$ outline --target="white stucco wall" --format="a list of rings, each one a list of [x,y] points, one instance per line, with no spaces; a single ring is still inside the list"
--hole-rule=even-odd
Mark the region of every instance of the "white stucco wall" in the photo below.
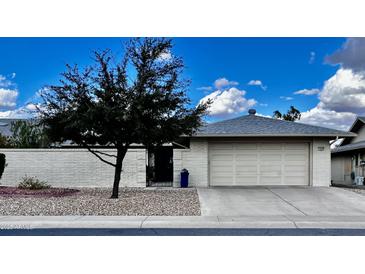
[[[312,186],[330,186],[331,180],[331,153],[330,149],[329,140],[325,139],[314,139],[312,145],[312,159],[311,163],[312,167]]]
[[[332,157],[331,160],[331,180],[335,183],[342,183],[345,181],[344,170],[344,158],[342,157]]]
[[[35,176],[41,180],[45,180],[53,186],[76,187],[111,187],[113,182],[114,174],[114,168],[102,162],[85,149],[0,149],[0,152],[6,155],[7,166],[1,179],[0,184],[5,185],[16,185],[24,175]],[[146,154],[145,149],[129,149],[123,162],[123,170],[121,180],[121,186],[146,187]],[[101,150],[111,154],[115,154],[115,150],[109,149]]]
[[[189,185],[197,187],[208,187],[208,144],[206,140],[191,140],[190,145],[190,149],[174,149],[173,153],[174,169],[174,186],[179,186],[180,182],[180,173],[181,169],[186,168],[189,172]]]
[[[192,139],[190,145],[190,149],[174,150],[174,185],[178,187],[180,180],[180,172],[183,167],[189,170],[189,181],[190,185],[198,187],[205,187],[209,186],[208,140]],[[310,168],[309,172],[310,184],[312,186],[330,186],[331,178],[331,157],[329,140],[325,139],[315,139],[311,142],[310,151]],[[285,139],[280,140],[285,142]]]

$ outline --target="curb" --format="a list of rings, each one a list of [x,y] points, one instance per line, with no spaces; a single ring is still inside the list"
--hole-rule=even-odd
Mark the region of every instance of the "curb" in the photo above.
[[[2,216],[0,219],[0,229],[31,229],[68,228],[133,228],[137,229],[152,228],[255,228],[274,229],[278,228],[301,229],[313,228],[326,229],[365,229],[365,217],[361,216],[344,216],[340,217],[326,216],[315,217],[303,216],[244,216],[236,217],[214,216]]]

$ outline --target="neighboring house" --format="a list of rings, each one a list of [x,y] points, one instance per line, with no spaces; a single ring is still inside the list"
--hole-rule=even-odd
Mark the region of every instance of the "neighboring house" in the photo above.
[[[337,138],[354,137],[355,133],[347,132],[315,126],[257,116],[255,110],[250,110],[250,114],[236,118],[205,125],[192,137],[186,137],[173,144],[167,145],[154,151],[149,151],[140,147],[136,147],[129,150],[124,161],[121,186],[131,186],[144,187],[148,185],[146,177],[156,183],[164,183],[173,182],[175,186],[179,185],[181,169],[186,168],[189,172],[190,185],[198,187],[231,186],[297,185],[304,186],[329,186],[331,179],[331,154],[329,141]],[[110,186],[113,180],[113,168],[104,164],[85,150],[74,148],[57,149],[3,150],[7,154],[8,166],[3,176],[4,184],[12,184],[25,174],[32,176],[36,175],[41,179],[46,180],[53,185],[74,186]]]
[[[340,144],[332,150],[332,172],[331,176],[333,183],[348,184],[354,184],[357,177],[364,177],[365,173],[365,117],[357,117],[357,118],[351,127],[349,131],[350,132],[357,134],[357,136],[351,136],[344,138]]]

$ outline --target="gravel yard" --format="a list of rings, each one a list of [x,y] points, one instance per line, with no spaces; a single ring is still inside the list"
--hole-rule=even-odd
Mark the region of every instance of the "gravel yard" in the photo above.
[[[55,216],[68,215],[96,215],[115,216],[119,215],[132,216],[149,216],[154,215],[165,216],[187,216],[200,215],[200,207],[199,198],[196,189],[162,189],[122,188],[120,191],[120,199],[110,199],[111,189],[99,188],[84,188],[74,194],[62,197],[13,197],[8,195],[0,196],[0,215],[26,215],[30,216],[41,215],[51,215]]]

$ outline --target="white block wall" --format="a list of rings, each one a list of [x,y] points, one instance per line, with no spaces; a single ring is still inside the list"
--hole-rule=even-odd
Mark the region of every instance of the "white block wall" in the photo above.
[[[331,180],[331,153],[330,149],[329,140],[314,139],[312,145],[312,186],[330,186]],[[325,150],[321,151],[321,149],[323,146]]]
[[[174,149],[173,153],[174,169],[174,186],[179,186],[180,182],[180,173],[181,169],[186,168],[189,172],[189,185],[197,187],[208,187],[208,142],[205,140],[191,140],[190,145],[190,149]]]
[[[46,181],[53,186],[74,187],[112,187],[114,176],[114,167],[113,167],[102,162],[85,149],[0,149],[0,152],[5,154],[7,165],[0,183],[2,185],[16,185],[24,175],[35,176],[41,180]],[[145,149],[129,149],[123,162],[123,169],[120,186],[142,187],[146,187],[146,153]],[[112,154],[116,154],[116,150],[111,149],[100,150]],[[115,158],[109,158],[113,161]]]

